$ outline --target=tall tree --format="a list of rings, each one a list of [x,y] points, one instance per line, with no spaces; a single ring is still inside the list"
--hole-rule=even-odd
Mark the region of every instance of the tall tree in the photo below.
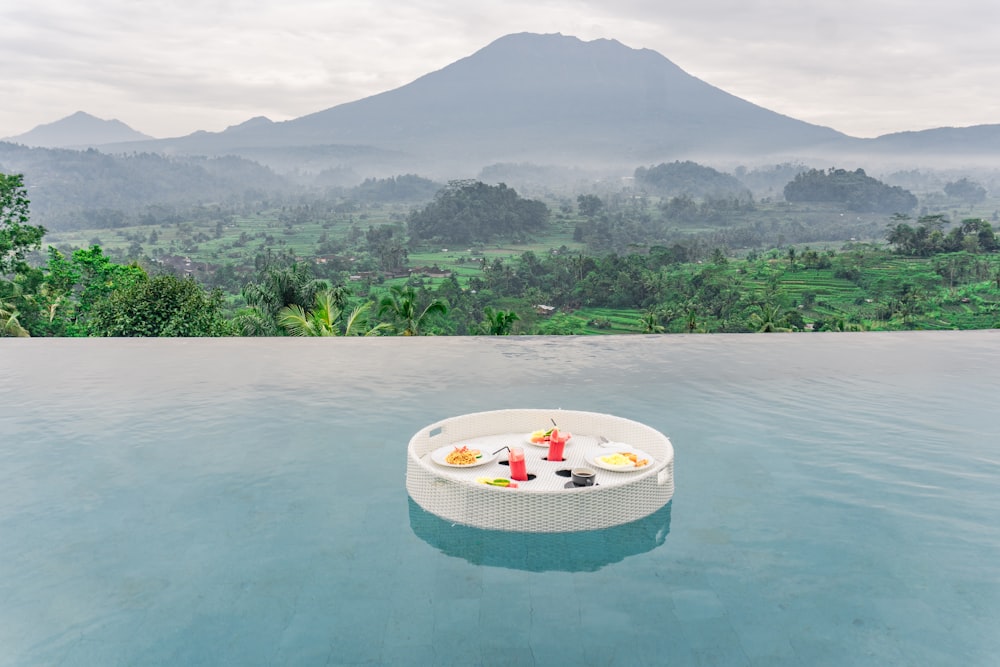
[[[117,337],[199,337],[224,335],[228,333],[227,324],[221,314],[223,296],[219,290],[208,293],[191,278],[180,279],[173,275],[165,274],[141,280],[116,290],[95,306],[90,327],[95,335]]]
[[[393,226],[384,225],[379,227],[370,227],[365,236],[368,251],[376,261],[380,270],[388,272],[396,272],[405,271],[408,259],[408,253],[403,243],[402,234],[397,235]]]
[[[23,182],[23,174],[9,175],[0,173],[0,277],[27,268],[23,259],[28,253],[41,247],[41,241],[46,231],[43,227],[29,225],[29,202]]]
[[[756,331],[761,333],[788,332],[792,331],[787,322],[780,307],[776,304],[770,303],[760,303],[756,305],[757,310],[750,315],[750,323],[755,327]]]
[[[278,317],[283,308],[295,305],[304,310],[312,306],[317,293],[330,287],[326,281],[313,279],[310,266],[298,263],[282,266],[264,262],[257,279],[246,284],[242,290],[242,294],[249,308],[239,312],[235,320],[236,326],[244,335],[257,336],[266,336],[279,335],[282,331]],[[334,295],[339,299],[341,295]]]
[[[603,201],[597,195],[589,194],[580,194],[577,198],[577,207],[581,215],[590,218],[598,214],[603,206]]]
[[[494,310],[491,306],[486,306],[483,311],[484,319],[480,326],[480,331],[486,335],[510,335],[513,329],[514,323],[521,319],[515,311],[505,311],[501,309]]]

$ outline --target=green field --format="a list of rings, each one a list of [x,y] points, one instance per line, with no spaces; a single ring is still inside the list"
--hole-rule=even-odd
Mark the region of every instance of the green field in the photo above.
[[[886,216],[858,216],[845,227],[864,236],[781,245],[781,249],[728,248],[724,264],[714,266],[706,261],[671,267],[671,280],[697,281],[706,276],[738,301],[739,312],[713,312],[709,301],[680,303],[666,293],[660,303],[644,308],[625,308],[566,306],[551,317],[534,312],[543,295],[517,297],[481,296],[494,299],[494,306],[521,313],[518,332],[601,335],[644,332],[649,314],[654,311],[668,331],[725,331],[747,321],[748,312],[769,303],[797,328],[826,325],[850,328],[980,328],[1000,323],[1000,298],[993,286],[998,260],[995,255],[974,258],[980,265],[975,281],[967,275],[957,282],[940,263],[958,260],[902,257],[885,252]],[[218,215],[207,209],[191,219],[178,222],[47,233],[44,242],[67,251],[96,244],[118,262],[137,261],[151,269],[168,266],[175,272],[189,271],[207,285],[220,268],[228,267],[232,279],[222,286],[232,307],[238,306],[241,283],[252,277],[258,257],[271,253],[314,265],[319,276],[336,281],[363,274],[354,291],[361,298],[375,281],[377,263],[365,249],[366,231],[390,225],[400,242],[405,242],[407,205],[373,205],[335,213],[285,209],[263,210],[242,215]],[[563,211],[552,215],[548,228],[525,243],[476,244],[472,246],[407,248],[409,276],[386,278],[381,287],[406,284],[432,291],[447,280],[436,272],[451,272],[465,289],[471,279],[484,277],[482,266],[498,260],[515,267],[522,254],[531,251],[540,261],[563,249],[574,255],[589,253],[586,244],[572,240],[578,225],[587,223],[581,216]],[[791,207],[780,203],[762,204],[746,218],[762,230],[804,230],[839,224],[844,214],[832,206]],[[692,227],[681,230],[684,234],[704,234],[700,252],[708,255],[714,235],[726,240],[729,228]],[[990,213],[991,201],[974,210],[951,212],[952,217]],[[825,258],[825,266],[810,265],[802,259],[808,253]],[[634,244],[628,252],[649,252],[644,244]]]

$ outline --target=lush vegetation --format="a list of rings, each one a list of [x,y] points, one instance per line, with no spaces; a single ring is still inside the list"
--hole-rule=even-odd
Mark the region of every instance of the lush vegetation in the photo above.
[[[148,152],[114,156],[91,149],[85,151],[33,148],[0,142],[0,164],[17,164],[21,173],[30,175],[33,192],[39,193],[32,205],[34,214],[44,219],[46,228],[63,230],[119,227],[143,218],[149,223],[176,218],[179,211],[207,202],[223,202],[233,206],[248,204],[269,197],[274,198],[290,191],[291,185],[287,179],[254,162],[236,157],[199,158],[168,157]]]
[[[998,249],[996,236],[990,223],[980,218],[969,218],[962,220],[960,225],[956,226],[945,232],[948,222],[942,214],[920,216],[915,227],[907,224],[908,217],[901,215],[892,216],[896,223],[887,233],[887,239],[899,253],[912,256],[927,257],[943,253],[954,253],[964,251],[972,253],[984,252],[991,253]]]
[[[733,176],[690,161],[676,161],[672,163],[663,163],[649,168],[640,167],[635,170],[634,177],[636,184],[649,192],[668,197],[683,196],[690,198],[711,197],[715,198],[738,197],[749,198],[750,192],[748,188]]]
[[[440,184],[428,179],[411,174],[382,179],[368,178],[354,188],[354,194],[360,201],[375,202],[408,202],[428,200],[434,197],[441,188]]]
[[[747,191],[725,191],[716,173],[686,162],[636,172],[656,193],[637,187],[536,200],[521,197],[510,187],[473,181],[452,182],[428,198],[432,182],[413,176],[366,181],[347,194],[248,210],[242,205],[201,205],[169,218],[140,219],[136,224],[52,234],[29,221],[27,190],[21,176],[2,176],[0,191],[0,335],[63,336],[280,336],[581,334],[824,331],[996,327],[1000,321],[1000,258],[992,223],[972,207],[988,205],[975,182],[952,181],[940,200],[967,208],[963,217],[925,210],[914,222],[903,209],[884,216],[851,210],[853,200],[800,203],[754,199]],[[832,170],[819,175],[869,185],[863,173]],[[702,175],[701,191],[682,185]],[[783,168],[761,178],[789,173]]]
[[[0,174],[0,275],[8,274],[16,270],[25,270],[24,260],[27,253],[40,247],[45,231],[43,227],[29,224],[29,202],[21,175],[10,175]]]
[[[486,243],[501,239],[522,241],[532,234],[543,231],[548,219],[548,210],[543,202],[522,198],[512,189],[503,184],[492,186],[479,181],[460,181],[451,183],[437,193],[433,202],[411,214],[408,219],[408,230],[412,243],[459,244]]]
[[[844,204],[850,211],[891,213],[906,213],[916,208],[918,201],[913,194],[898,186],[890,186],[867,175],[862,168],[852,171],[831,168],[825,172],[813,169],[799,174],[784,187],[784,198],[790,202],[824,202]]]

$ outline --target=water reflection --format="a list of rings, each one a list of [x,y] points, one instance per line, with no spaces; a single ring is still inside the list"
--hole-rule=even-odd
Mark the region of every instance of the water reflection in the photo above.
[[[488,530],[451,523],[421,508],[413,499],[408,497],[410,525],[415,535],[446,555],[462,558],[475,565],[483,565],[538,572],[549,571],[592,572],[631,556],[647,552],[663,544],[669,532],[672,500],[651,515],[630,523],[599,530],[565,533],[531,533]]]

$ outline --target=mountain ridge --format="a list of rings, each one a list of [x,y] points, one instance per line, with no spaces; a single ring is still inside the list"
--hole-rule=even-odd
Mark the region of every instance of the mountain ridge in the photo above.
[[[444,157],[457,150],[477,152],[480,161],[512,160],[564,154],[572,159],[651,159],[710,146],[719,147],[737,142],[747,150],[783,150],[846,139],[846,135],[771,112],[714,87],[690,75],[662,55],[647,49],[631,49],[614,40],[583,41],[571,36],[519,33],[499,38],[477,52],[393,90],[290,120],[268,129],[273,137],[287,144],[320,142],[369,144]],[[691,128],[711,122],[709,131],[693,132]],[[398,109],[406,109],[410,116],[401,117]]]
[[[308,170],[349,167],[375,174],[440,167],[439,171],[465,173],[485,165],[506,162],[539,162],[579,166],[594,164],[632,166],[672,160],[811,161],[880,157],[904,160],[910,155],[1000,155],[1000,125],[893,133],[873,139],[854,138],[831,128],[807,123],[748,102],[691,75],[655,50],[630,48],[613,39],[584,40],[560,34],[515,33],[498,38],[472,54],[396,88],[278,123],[259,116],[219,132],[198,131],[183,137],[118,141],[102,145],[101,150],[161,152],[167,154],[210,155],[235,154],[286,168],[304,159]]]
[[[7,142],[18,143],[28,146],[46,148],[92,148],[115,143],[156,140],[155,138],[134,129],[117,119],[102,119],[83,111],[78,111],[55,122],[39,125],[31,130],[20,135],[0,139]]]

